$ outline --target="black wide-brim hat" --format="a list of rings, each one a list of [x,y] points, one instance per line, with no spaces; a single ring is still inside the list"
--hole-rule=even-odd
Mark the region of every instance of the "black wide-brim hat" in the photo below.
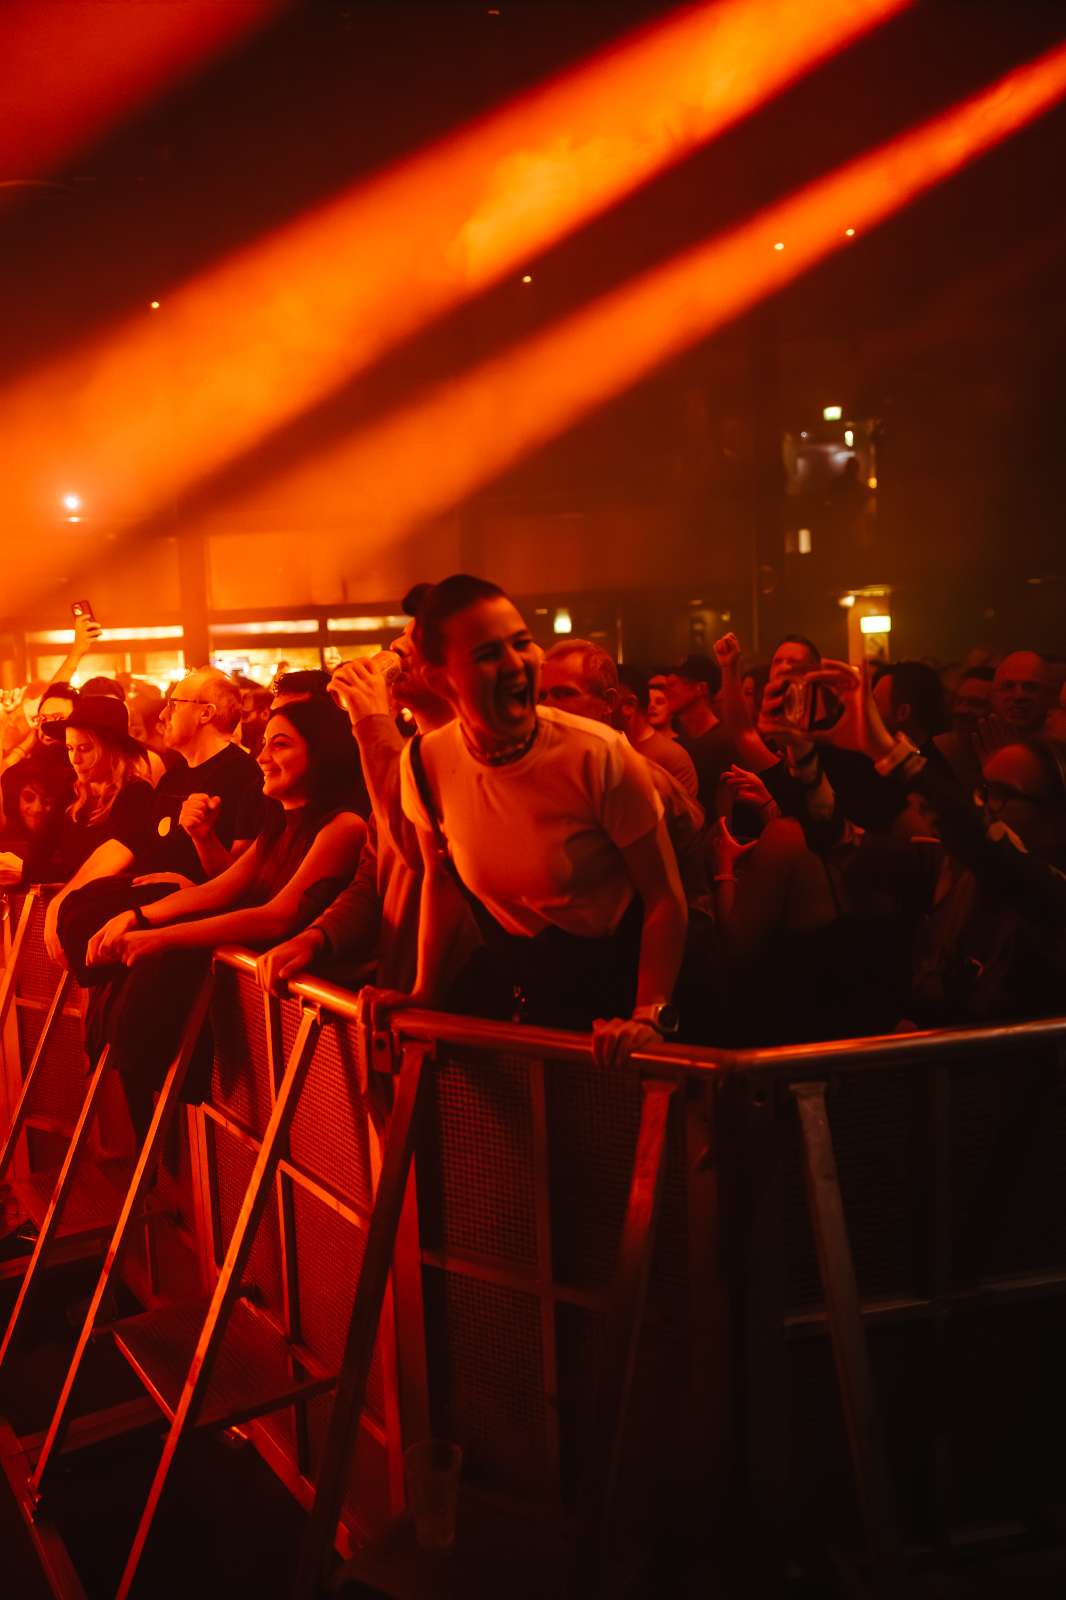
[[[145,757],[145,749],[130,734],[128,713],[125,703],[109,695],[90,695],[81,695],[65,723],[65,727],[92,732],[130,757]]]

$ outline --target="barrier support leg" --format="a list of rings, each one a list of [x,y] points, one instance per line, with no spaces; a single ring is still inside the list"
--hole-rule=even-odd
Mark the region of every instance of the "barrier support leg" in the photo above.
[[[234,1302],[238,1297],[259,1224],[270,1199],[278,1164],[287,1146],[287,1138],[322,1024],[316,1008],[304,1010],[273,1108],[175,1412],[118,1589],[115,1600],[128,1600],[173,1461],[187,1430],[194,1425],[205,1396]]]
[[[14,993],[14,983],[19,959],[26,937],[32,911],[38,895],[37,890],[30,890],[26,895],[21,908],[19,919],[9,952],[7,961],[0,976],[0,1028],[2,1026]]]
[[[605,1344],[594,1412],[593,1434],[579,1502],[571,1591],[584,1596],[596,1591],[603,1571],[637,1352],[644,1315],[662,1191],[670,1112],[677,1084],[649,1078],[641,1082],[642,1098],[641,1118],[631,1175],[627,1208],[608,1304]]]
[[[3,1181],[27,1117],[35,1083],[58,1014],[64,1000],[71,976],[69,970],[65,970],[62,974],[49,1007],[29,1066],[26,1073],[3,1145],[0,1149],[0,1184]]]
[[[106,1046],[91,1076],[81,1110],[70,1141],[26,1271],[0,1347],[0,1372],[13,1349],[19,1329],[33,1299],[39,1275],[46,1263],[46,1257],[58,1231],[67,1202],[76,1179],[78,1167],[97,1111],[108,1058]]]
[[[387,1134],[381,1173],[351,1318],[313,1506],[307,1523],[293,1595],[295,1600],[313,1600],[319,1593],[334,1542],[343,1496],[343,1489],[355,1434],[365,1401],[366,1387],[413,1155],[424,1064],[428,1051],[425,1045],[405,1043],[405,1047]]]
[[[901,1593],[902,1561],[893,1492],[878,1417],[853,1260],[847,1231],[825,1099],[825,1082],[803,1082],[790,1085],[798,1110],[803,1143],[806,1188],[821,1281],[825,1299],[838,1386],[862,1521],[878,1593],[885,1596]]]
[[[61,1448],[69,1422],[70,1401],[81,1366],[133,1218],[141,1212],[175,1110],[178,1104],[191,1057],[205,1020],[212,982],[205,980],[186,1023],[179,1049],[169,1068],[127,1190],[88,1310],[30,1483],[30,1496],[39,1501],[51,1462]],[[108,1053],[106,1046],[96,1073],[101,1076]]]

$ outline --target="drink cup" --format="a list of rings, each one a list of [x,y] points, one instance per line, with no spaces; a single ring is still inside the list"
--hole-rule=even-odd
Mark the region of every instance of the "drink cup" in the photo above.
[[[460,1445],[444,1440],[432,1438],[413,1443],[404,1453],[408,1504],[413,1518],[417,1543],[423,1550],[450,1550],[455,1540],[458,1493],[463,1454]]]
[[[399,674],[403,665],[400,657],[396,652],[389,650],[383,650],[369,659],[371,667],[385,678],[386,683],[391,684]]]

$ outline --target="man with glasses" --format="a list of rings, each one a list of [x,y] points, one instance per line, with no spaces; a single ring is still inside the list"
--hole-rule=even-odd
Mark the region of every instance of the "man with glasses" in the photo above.
[[[226,674],[207,666],[191,673],[177,685],[167,700],[160,719],[165,745],[184,759],[161,778],[156,790],[156,838],[143,869],[151,873],[179,874],[197,883],[218,875],[241,854],[258,832],[262,813],[262,775],[254,758],[231,739],[230,731],[240,718],[240,692]]]

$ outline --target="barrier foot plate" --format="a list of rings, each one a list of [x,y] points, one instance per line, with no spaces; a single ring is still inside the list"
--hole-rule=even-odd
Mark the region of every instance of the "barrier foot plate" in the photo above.
[[[233,1306],[196,1427],[223,1427],[251,1419],[299,1400],[328,1391],[336,1383],[336,1374],[327,1371],[299,1346],[295,1346],[266,1318],[255,1311],[246,1300],[238,1299]],[[206,1300],[165,1307],[116,1322],[106,1329],[168,1421],[173,1420],[210,1304]],[[305,1370],[306,1376],[294,1376],[294,1363]]]

